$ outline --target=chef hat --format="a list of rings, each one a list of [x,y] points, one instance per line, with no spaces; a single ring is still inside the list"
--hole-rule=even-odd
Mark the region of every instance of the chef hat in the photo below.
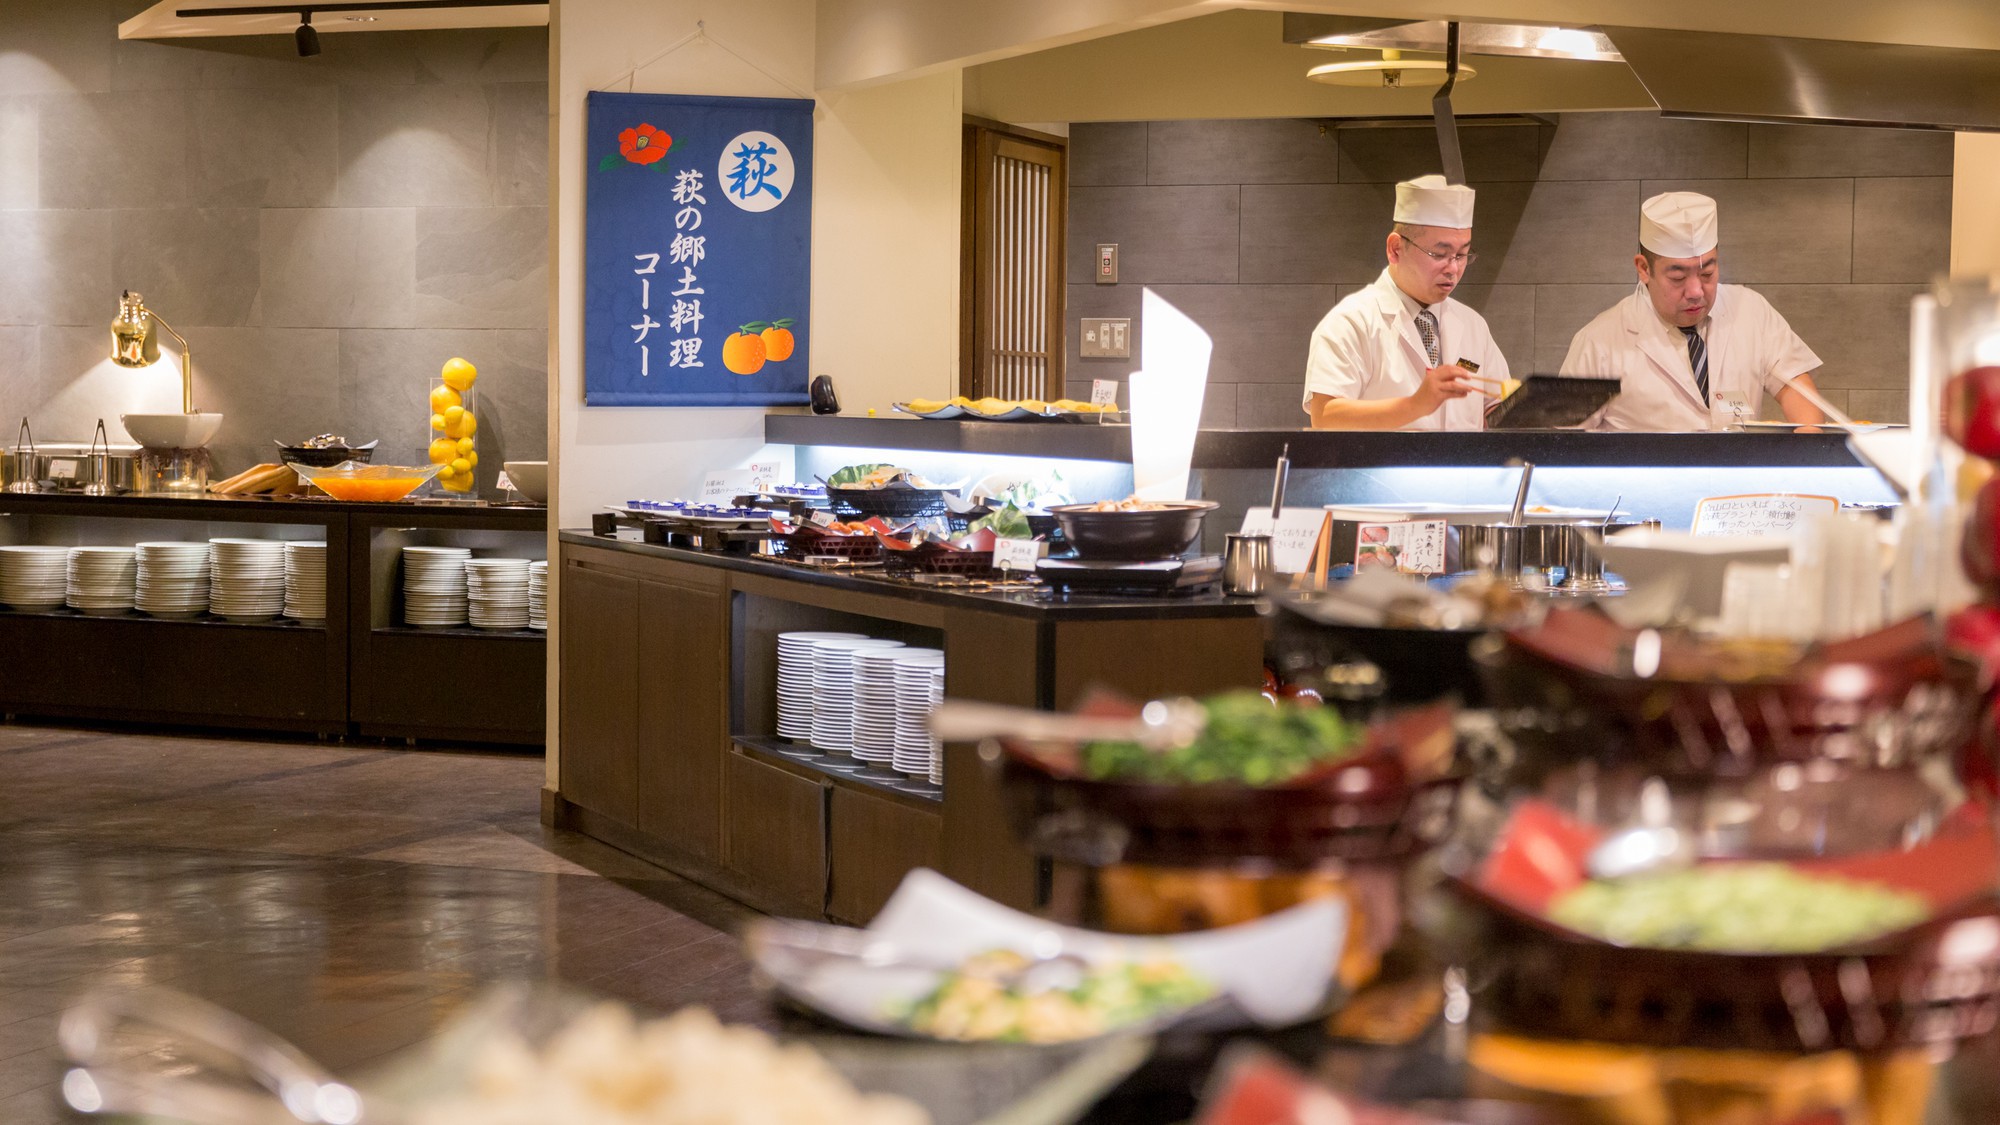
[[[1665,258],[1698,258],[1719,245],[1717,206],[1712,198],[1693,192],[1668,192],[1646,199],[1641,208],[1639,242],[1646,250]]]
[[[1473,226],[1475,190],[1463,185],[1449,184],[1442,175],[1428,175],[1396,184],[1395,222],[1426,226],[1467,230]]]

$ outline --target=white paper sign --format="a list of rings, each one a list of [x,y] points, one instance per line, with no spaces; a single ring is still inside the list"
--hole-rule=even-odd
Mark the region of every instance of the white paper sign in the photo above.
[[[1372,566],[1388,568],[1411,574],[1439,574],[1445,571],[1445,549],[1448,524],[1444,521],[1401,521],[1385,523],[1366,523],[1358,525],[1355,564],[1357,570]]]
[[[1838,511],[1840,503],[1837,498],[1817,495],[1774,493],[1770,494],[1746,494],[1706,498],[1698,501],[1691,532],[1697,536],[1789,536],[1802,518],[1812,514],[1832,514]]]
[[[503,491],[517,491],[516,487],[511,480],[510,476],[506,471],[502,470],[497,476],[496,481],[496,489]]]
[[[1025,571],[1034,570],[1044,548],[1044,543],[1038,540],[1001,538],[995,540],[993,565],[1004,570]]]
[[[1094,405],[1115,407],[1117,402],[1117,392],[1118,384],[1116,380],[1102,379],[1093,379],[1090,402]]]
[[[705,475],[698,500],[704,503],[727,503],[737,496],[765,491],[780,481],[781,463],[773,461],[753,464],[741,469],[711,470]]]
[[[1239,530],[1245,534],[1263,534],[1272,536],[1272,558],[1274,572],[1288,574],[1304,573],[1310,568],[1312,553],[1327,513],[1318,508],[1284,508],[1274,526],[1268,508],[1258,507],[1247,512]]]
[[[814,510],[809,517],[810,521],[817,526],[824,527],[831,526],[836,520],[832,513],[824,510]]]

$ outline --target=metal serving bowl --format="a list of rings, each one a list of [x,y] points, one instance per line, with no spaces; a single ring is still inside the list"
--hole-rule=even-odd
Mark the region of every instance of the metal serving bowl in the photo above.
[[[1199,538],[1204,515],[1220,506],[1214,501],[1162,501],[1158,507],[1129,511],[1102,511],[1089,504],[1057,505],[1049,509],[1079,558],[1121,561],[1156,560],[1177,557]]]

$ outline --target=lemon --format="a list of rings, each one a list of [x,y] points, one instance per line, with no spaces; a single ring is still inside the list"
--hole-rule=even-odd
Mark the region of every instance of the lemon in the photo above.
[[[460,405],[453,405],[443,409],[442,414],[445,428],[449,429],[457,424],[467,411]]]
[[[452,407],[460,406],[463,400],[460,394],[449,386],[441,385],[432,388],[430,395],[430,403],[434,413],[442,412]]]
[[[463,439],[471,437],[476,431],[477,425],[476,418],[472,413],[461,408],[453,408],[460,411],[455,419],[447,413],[445,433],[455,439]]]
[[[477,376],[477,369],[473,364],[463,358],[455,357],[444,363],[441,373],[441,377],[445,385],[455,391],[465,391],[471,387]]]
[[[442,467],[437,474],[437,479],[441,481],[449,481],[455,476],[455,470],[451,465],[447,464]]]
[[[472,467],[468,459],[464,458],[458,458],[451,461],[449,465],[450,471],[454,474],[464,474],[469,473]]]
[[[470,437],[463,437],[456,440],[456,450],[459,455],[465,455],[471,453],[475,444],[474,439]]]
[[[468,450],[463,453],[464,459],[468,462],[470,467],[477,467],[479,460],[477,452]]]
[[[429,448],[428,455],[431,462],[437,464],[449,464],[457,454],[456,444],[450,438],[439,438],[432,442]]]
[[[433,413],[432,418],[431,425],[434,430],[443,430],[446,425],[445,419],[441,413]]]

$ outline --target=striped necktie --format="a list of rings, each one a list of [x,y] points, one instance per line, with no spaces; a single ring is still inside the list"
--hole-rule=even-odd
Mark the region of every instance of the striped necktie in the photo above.
[[[1709,405],[1709,377],[1707,351],[1705,343],[1697,329],[1693,327],[1679,329],[1686,336],[1690,362],[1701,401],[1704,406]]]
[[[1420,311],[1414,318],[1431,367],[1438,367],[1441,363],[1441,353],[1437,320],[1435,314],[1427,308]]]

